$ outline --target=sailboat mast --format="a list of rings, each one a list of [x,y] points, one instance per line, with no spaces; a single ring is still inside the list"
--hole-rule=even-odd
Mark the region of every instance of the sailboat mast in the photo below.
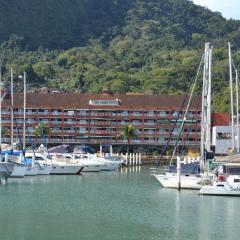
[[[1,153],[2,138],[2,69],[0,64],[0,151]]]
[[[212,57],[213,47],[210,47],[209,51],[208,66],[208,82],[207,99],[207,118],[206,135],[206,149],[209,153],[211,150],[211,103],[212,99],[211,95],[212,93],[211,89],[212,81],[212,75],[211,77],[212,71]]]
[[[23,99],[24,101],[23,106],[24,104],[23,109],[24,107],[23,112],[23,150],[25,150],[26,146],[26,138],[25,140],[26,136],[26,72],[24,72],[23,80],[24,82],[24,99]]]
[[[230,79],[229,77],[230,83],[230,91],[231,107],[231,137],[232,141],[231,142],[231,147],[233,151],[235,147],[234,132],[234,115],[233,98],[233,88],[232,71],[232,64],[231,49],[231,45],[229,41],[228,45],[229,55],[229,73]]]
[[[13,142],[14,136],[13,127],[14,123],[13,125],[14,120],[13,122],[14,119],[12,118],[14,118],[13,113],[13,103],[14,105],[13,98],[14,100],[13,95],[13,70],[11,67],[11,149],[13,149]]]
[[[206,43],[205,46],[204,60],[203,77],[202,97],[202,104],[201,123],[201,159],[204,160],[205,158],[205,154],[207,134],[207,130],[208,126],[207,122],[208,116],[207,118],[208,112],[208,108],[207,110],[208,105],[207,102],[209,101],[208,94],[209,86],[208,82],[209,78],[209,59],[210,43]]]
[[[239,83],[238,76],[238,72],[237,70],[235,71],[236,75],[236,116],[237,132],[237,142],[236,144],[238,154],[240,150],[239,141],[239,85],[238,87]]]

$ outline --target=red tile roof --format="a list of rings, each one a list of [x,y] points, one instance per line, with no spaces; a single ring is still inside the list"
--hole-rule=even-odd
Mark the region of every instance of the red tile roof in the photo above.
[[[118,99],[122,103],[116,108],[122,109],[153,109],[174,110],[179,109],[183,101],[184,96],[163,95],[153,95],[119,94],[114,95],[104,94],[83,94],[61,93],[32,93],[28,92],[27,95],[27,108],[41,108],[62,109],[60,108],[69,109],[94,108],[108,108],[112,109],[117,107],[111,106],[89,106],[89,100],[114,100]],[[16,93],[14,96],[14,108],[23,108],[23,94]],[[201,100],[202,99],[198,96],[193,99],[193,102],[190,109],[200,109]],[[4,101],[2,106],[10,106],[10,96],[8,95]]]
[[[230,122],[230,114],[228,113],[213,113],[212,116],[212,127],[217,126],[228,126]]]

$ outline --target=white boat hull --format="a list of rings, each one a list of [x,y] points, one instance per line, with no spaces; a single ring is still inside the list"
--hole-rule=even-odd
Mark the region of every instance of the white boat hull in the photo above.
[[[195,175],[190,175],[188,176],[181,176],[181,188],[184,189],[197,189],[197,190],[201,189],[202,185],[202,180],[204,180],[200,177],[194,176]],[[175,174],[165,174],[167,175],[161,174],[153,174],[160,183],[162,187],[169,188],[178,188],[178,176]]]
[[[78,174],[82,171],[83,167],[84,166],[78,165],[52,165],[51,171],[50,174],[53,175],[73,175]]]
[[[238,191],[230,190],[223,187],[221,188],[217,188],[213,186],[206,186],[202,187],[199,193],[201,195],[207,195],[224,196],[240,196],[240,190]]]
[[[111,164],[107,163],[109,164],[104,164],[102,168],[101,167],[101,171],[115,171],[120,167],[119,164],[113,164],[109,163]]]
[[[27,167],[26,166],[14,165],[13,171],[11,175],[10,174],[10,178],[23,178],[25,175]]]
[[[238,176],[230,176],[227,180],[227,181],[220,182],[222,181],[214,181],[212,186],[203,186],[200,191],[199,194],[202,195],[206,195],[225,196],[240,196],[240,177]],[[237,179],[237,182],[234,181],[234,179]]]
[[[50,175],[52,168],[51,166],[39,166],[38,169],[38,173],[36,174],[41,175]]]
[[[82,172],[100,172],[102,169],[103,165],[95,164],[84,164],[84,168],[83,168]]]
[[[6,179],[10,177],[14,169],[14,165],[12,163],[0,162],[0,183],[3,182],[5,182]]]
[[[33,167],[30,166],[26,168],[25,176],[36,176],[38,173],[38,167],[37,166]]]

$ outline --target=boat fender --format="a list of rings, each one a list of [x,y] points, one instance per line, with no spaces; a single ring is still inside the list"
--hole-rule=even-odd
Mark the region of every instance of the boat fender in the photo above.
[[[222,175],[221,174],[218,178],[218,181],[221,182],[225,182],[225,177]]]

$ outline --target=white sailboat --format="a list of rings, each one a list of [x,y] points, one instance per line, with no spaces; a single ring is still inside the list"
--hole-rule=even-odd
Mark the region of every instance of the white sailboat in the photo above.
[[[2,77],[1,64],[0,67],[0,183],[4,182],[4,183],[6,182],[8,177],[10,176],[13,171],[13,164],[11,163],[7,163],[5,157],[5,162],[2,162],[2,128],[2,101],[4,97],[4,95],[2,98]]]
[[[214,180],[211,186],[203,186],[200,190],[199,194],[202,195],[208,195],[229,196],[240,196],[240,176],[238,175],[230,175],[226,177],[226,173],[225,174],[222,172],[220,176],[217,175]],[[233,89],[232,68],[232,67],[231,44],[229,43],[228,42],[229,58],[229,69],[230,85],[230,89],[231,111],[231,146],[232,150],[238,149],[237,150],[238,154],[239,152],[239,100],[238,87],[239,89],[238,74],[236,69],[235,73],[236,71],[236,114],[237,122],[236,120],[237,128],[237,140],[236,142],[237,144],[235,149],[235,145],[234,123],[234,98]],[[230,164],[228,163],[229,164],[225,164],[223,168],[226,167],[228,168]],[[235,156],[229,156],[229,160],[233,157]],[[217,173],[220,173],[218,171],[217,169]],[[228,169],[227,173],[229,173]]]
[[[21,161],[25,161],[27,159],[25,159],[26,141],[26,72],[24,72],[23,77],[24,86],[23,97],[23,130],[23,159],[21,159]],[[34,161],[33,160],[31,164],[26,164],[27,168],[25,174],[25,176],[36,176],[38,173],[38,167],[36,166]]]
[[[209,43],[205,43],[204,64],[203,80],[202,99],[202,117],[201,147],[201,163],[199,163],[203,169],[204,159],[204,155],[205,150],[210,151],[211,141],[211,74],[212,52],[212,48]],[[204,183],[208,183],[210,182],[208,174],[200,173],[199,172],[193,173],[181,172],[181,161],[180,157],[177,157],[178,161],[177,173],[173,172],[161,173],[154,173],[153,175],[160,183],[162,187],[182,189],[200,189]],[[182,132],[183,127],[187,118],[187,116],[193,96],[203,59],[203,56],[197,72],[196,77],[194,81],[189,100],[183,117],[181,126],[175,147],[172,155],[171,162],[172,162],[174,156],[177,148],[178,140]]]
[[[11,161],[14,165],[13,171],[10,177],[13,178],[23,178],[25,175],[26,169],[27,171],[27,166],[26,166],[22,164],[16,163],[13,159],[13,141],[14,137],[13,124],[14,121],[13,120],[14,116],[13,109],[14,100],[13,95],[13,71],[11,67],[11,143],[12,155],[9,157],[11,157]]]
[[[232,175],[227,178],[227,179],[222,181],[216,180],[214,181],[212,185],[208,186],[203,186],[200,190],[199,194],[202,195],[207,195],[226,196],[240,196],[240,176],[234,175]]]

